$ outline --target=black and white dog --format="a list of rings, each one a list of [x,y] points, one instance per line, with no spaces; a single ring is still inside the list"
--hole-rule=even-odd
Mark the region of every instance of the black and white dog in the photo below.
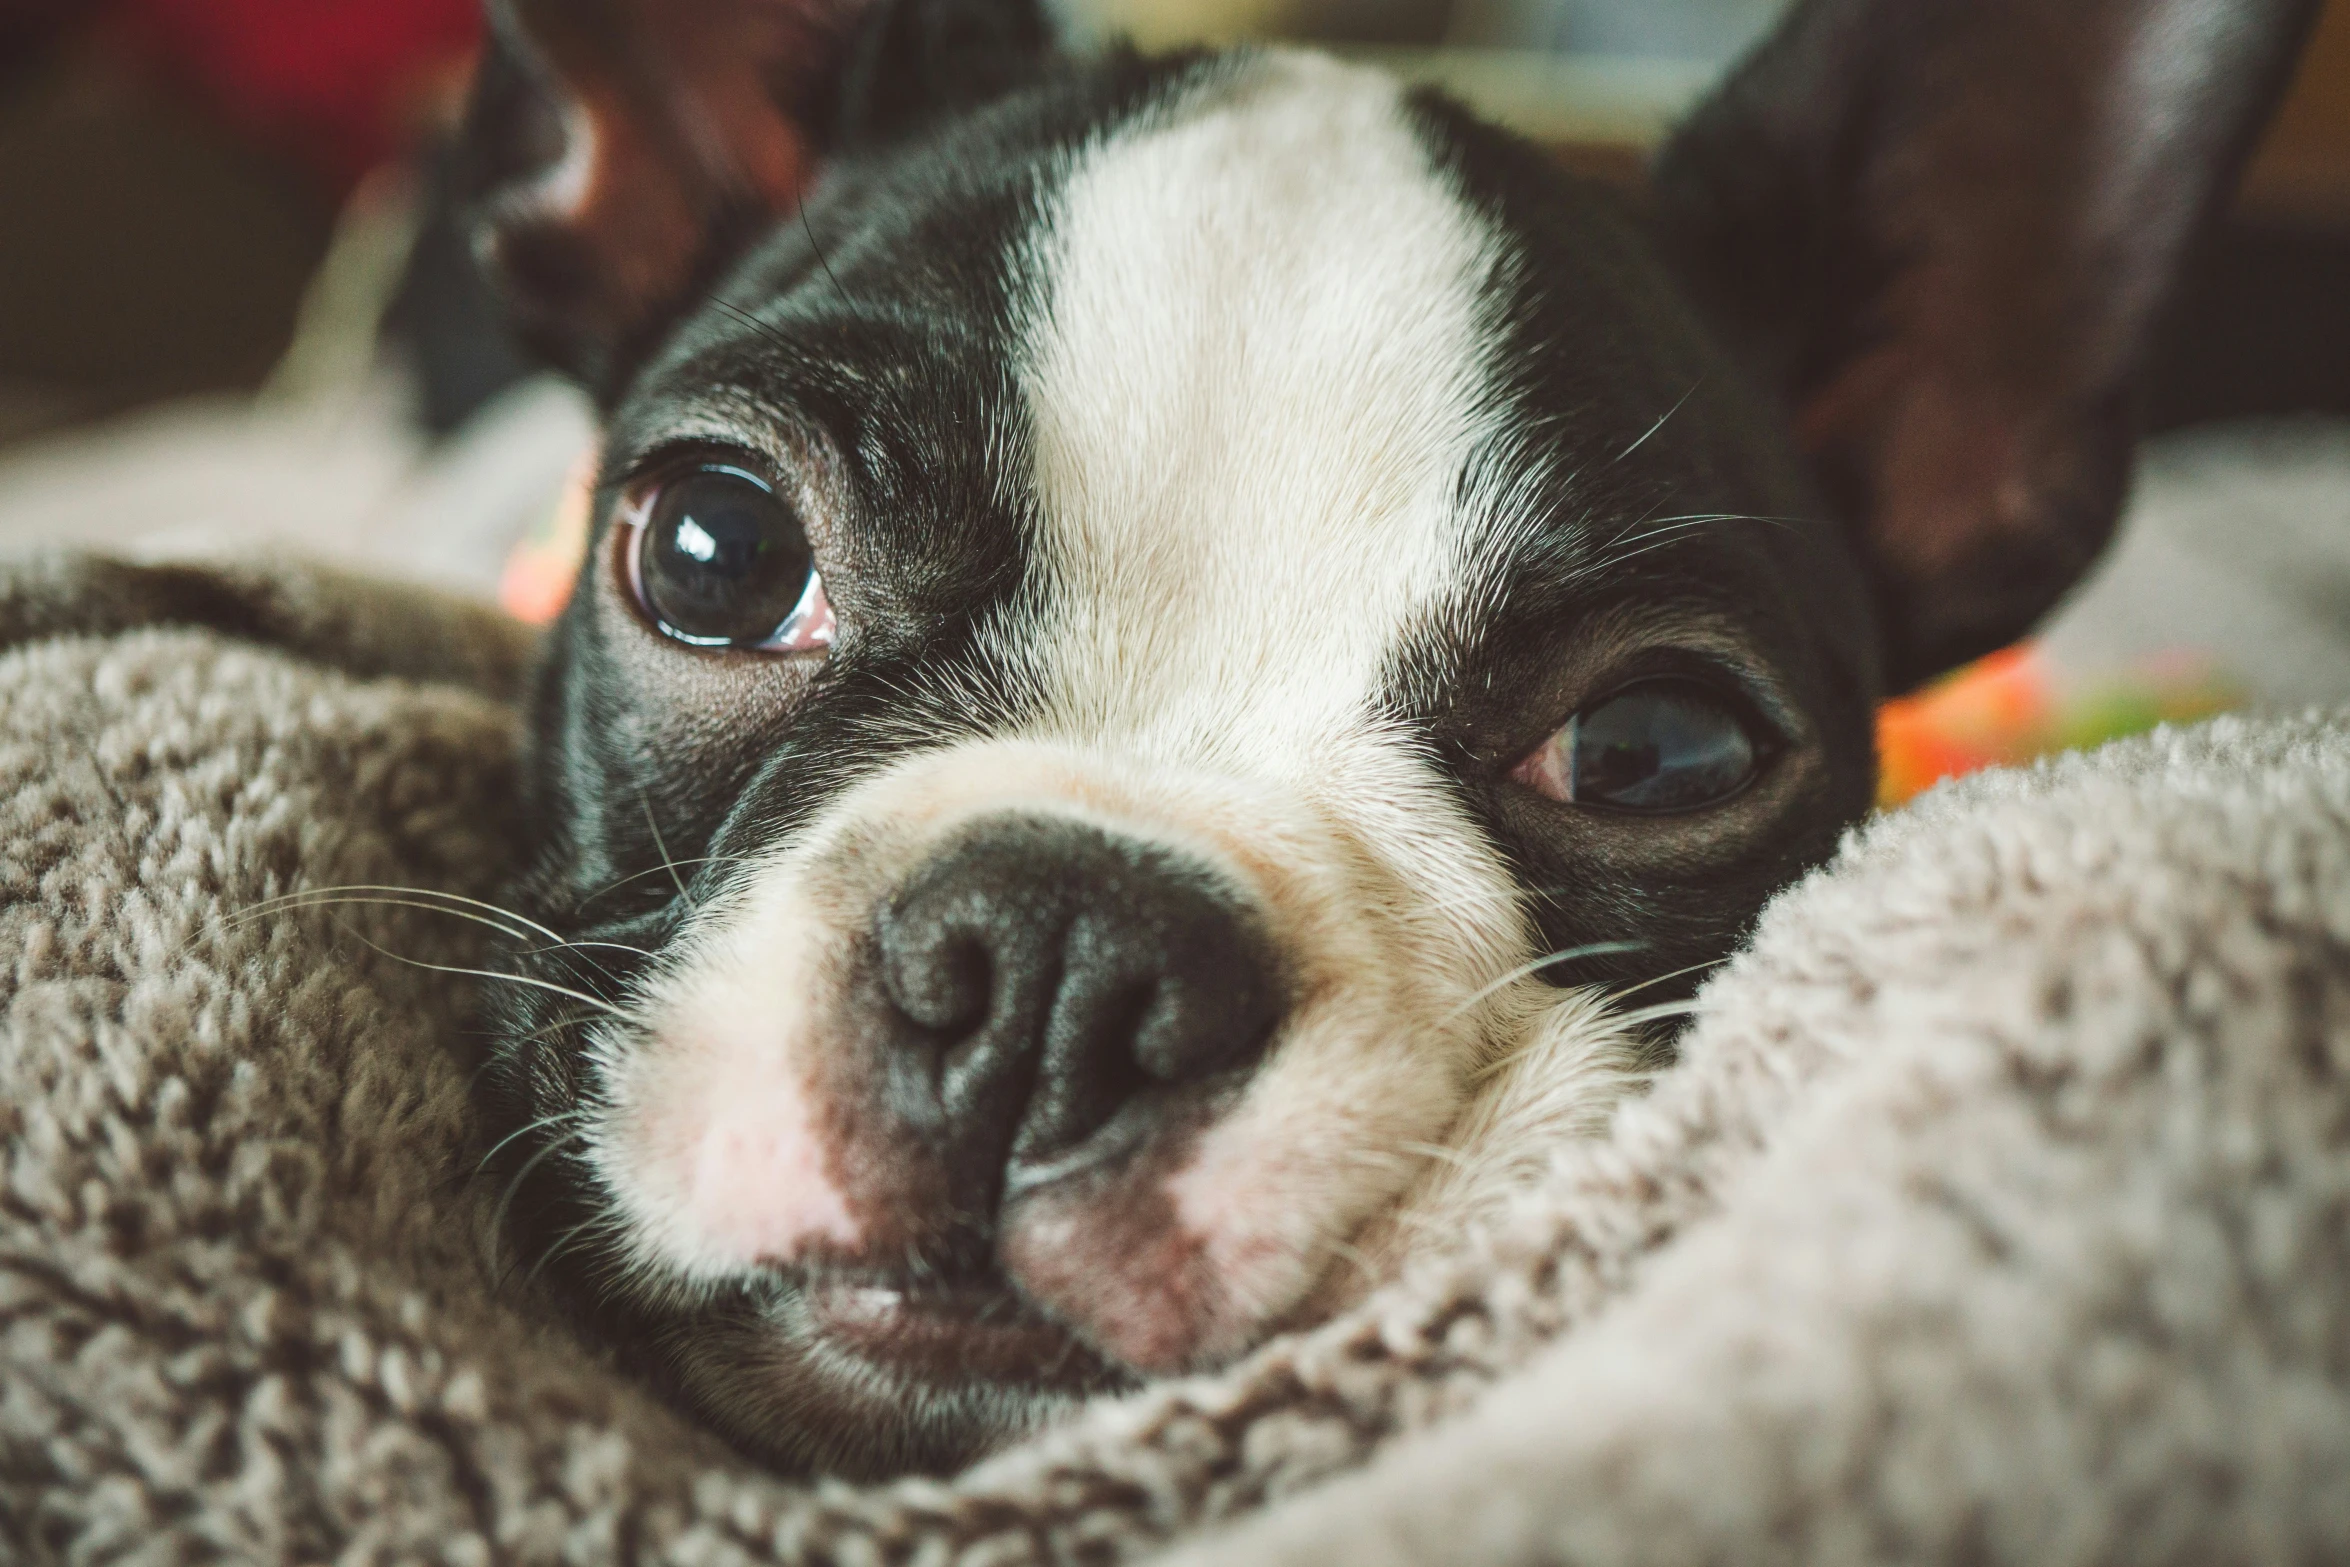
[[[610,410],[593,545],[534,709],[535,869],[519,899],[570,944],[535,956],[489,1083],[522,1249],[601,1335],[755,1452],[858,1474],[950,1466],[1097,1390],[1220,1362],[1345,1300],[1432,1226],[1451,1232],[1515,1169],[1603,1117],[1635,1054],[1637,1010],[1685,991],[1871,802],[1876,701],[2019,633],[2086,568],[2111,529],[2130,463],[2132,378],[2181,260],[2224,196],[2310,18],[2307,0],[1808,0],[1665,149],[1645,204],[1590,186],[1438,98],[1306,53],[1065,57],[1030,0],[893,0],[819,12],[787,0],[507,0],[474,115],[482,247],[527,333],[596,390]]]

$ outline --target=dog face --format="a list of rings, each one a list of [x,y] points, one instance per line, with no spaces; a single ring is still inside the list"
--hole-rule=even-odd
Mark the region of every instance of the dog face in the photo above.
[[[524,1248],[597,1328],[745,1444],[784,1461],[865,1473],[953,1464],[1090,1392],[1219,1362],[1346,1299],[1431,1224],[1455,1229],[1511,1168],[1600,1118],[1643,1044],[1638,1007],[1681,993],[1869,801],[1871,708],[1884,691],[2012,635],[2095,553],[2119,495],[2127,371],[2170,268],[2230,169],[2300,18],[2187,5],[1808,6],[1682,137],[1645,214],[1554,170],[1535,152],[1377,74],[1302,54],[1067,60],[1019,8],[917,3],[826,25],[764,0],[512,15],[481,92],[486,244],[526,327],[609,400],[598,528],[535,709],[536,870],[518,896],[561,943],[532,953],[490,1084]],[[2058,170],[1989,159],[2019,103],[2082,155]],[[1892,83],[1941,84],[1955,59],[1980,67],[1946,102],[1887,109]],[[2149,124],[2176,143],[2159,169],[2111,137]]]

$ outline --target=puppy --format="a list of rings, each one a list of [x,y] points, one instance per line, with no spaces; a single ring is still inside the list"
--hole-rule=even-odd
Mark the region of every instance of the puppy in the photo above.
[[[2130,461],[2132,379],[2180,262],[2226,192],[2312,12],[2304,0],[1807,0],[1668,145],[1645,203],[1618,200],[1440,98],[1298,52],[1076,57],[1026,0],[873,0],[816,13],[783,0],[506,0],[472,120],[480,247],[525,334],[594,390],[609,413],[593,544],[534,698],[534,868],[515,898],[552,938],[524,954],[486,1090],[521,1263],[575,1305],[585,1326],[753,1452],[857,1476],[954,1466],[1095,1392],[1216,1364],[1331,1310],[1605,1115],[1653,1022],[1871,802],[1877,701],[2019,634],[2087,567],[2112,528]]]

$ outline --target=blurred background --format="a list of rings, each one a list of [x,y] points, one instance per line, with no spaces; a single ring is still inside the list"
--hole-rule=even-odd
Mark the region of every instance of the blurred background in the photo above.
[[[0,542],[305,549],[502,595],[518,611],[544,614],[562,581],[561,499],[593,435],[585,408],[510,350],[433,198],[477,39],[476,0],[0,0]],[[2101,577],[2034,646],[1890,720],[1896,791],[1957,766],[2216,706],[2350,700],[2350,0],[2331,0],[2293,93],[2219,238],[2203,257],[2156,364],[2148,411],[2155,431],[2127,539]],[[1079,27],[1152,45],[1259,38],[1308,39],[1437,83],[1589,174],[1633,182],[1659,135],[1776,16],[1780,0],[1066,0]]]

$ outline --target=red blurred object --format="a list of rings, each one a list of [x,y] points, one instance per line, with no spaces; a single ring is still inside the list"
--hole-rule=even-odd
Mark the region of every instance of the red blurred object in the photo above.
[[[106,9],[106,35],[192,90],[231,129],[304,161],[343,191],[412,140],[425,105],[445,92],[470,62],[480,34],[479,0],[114,0]]]

